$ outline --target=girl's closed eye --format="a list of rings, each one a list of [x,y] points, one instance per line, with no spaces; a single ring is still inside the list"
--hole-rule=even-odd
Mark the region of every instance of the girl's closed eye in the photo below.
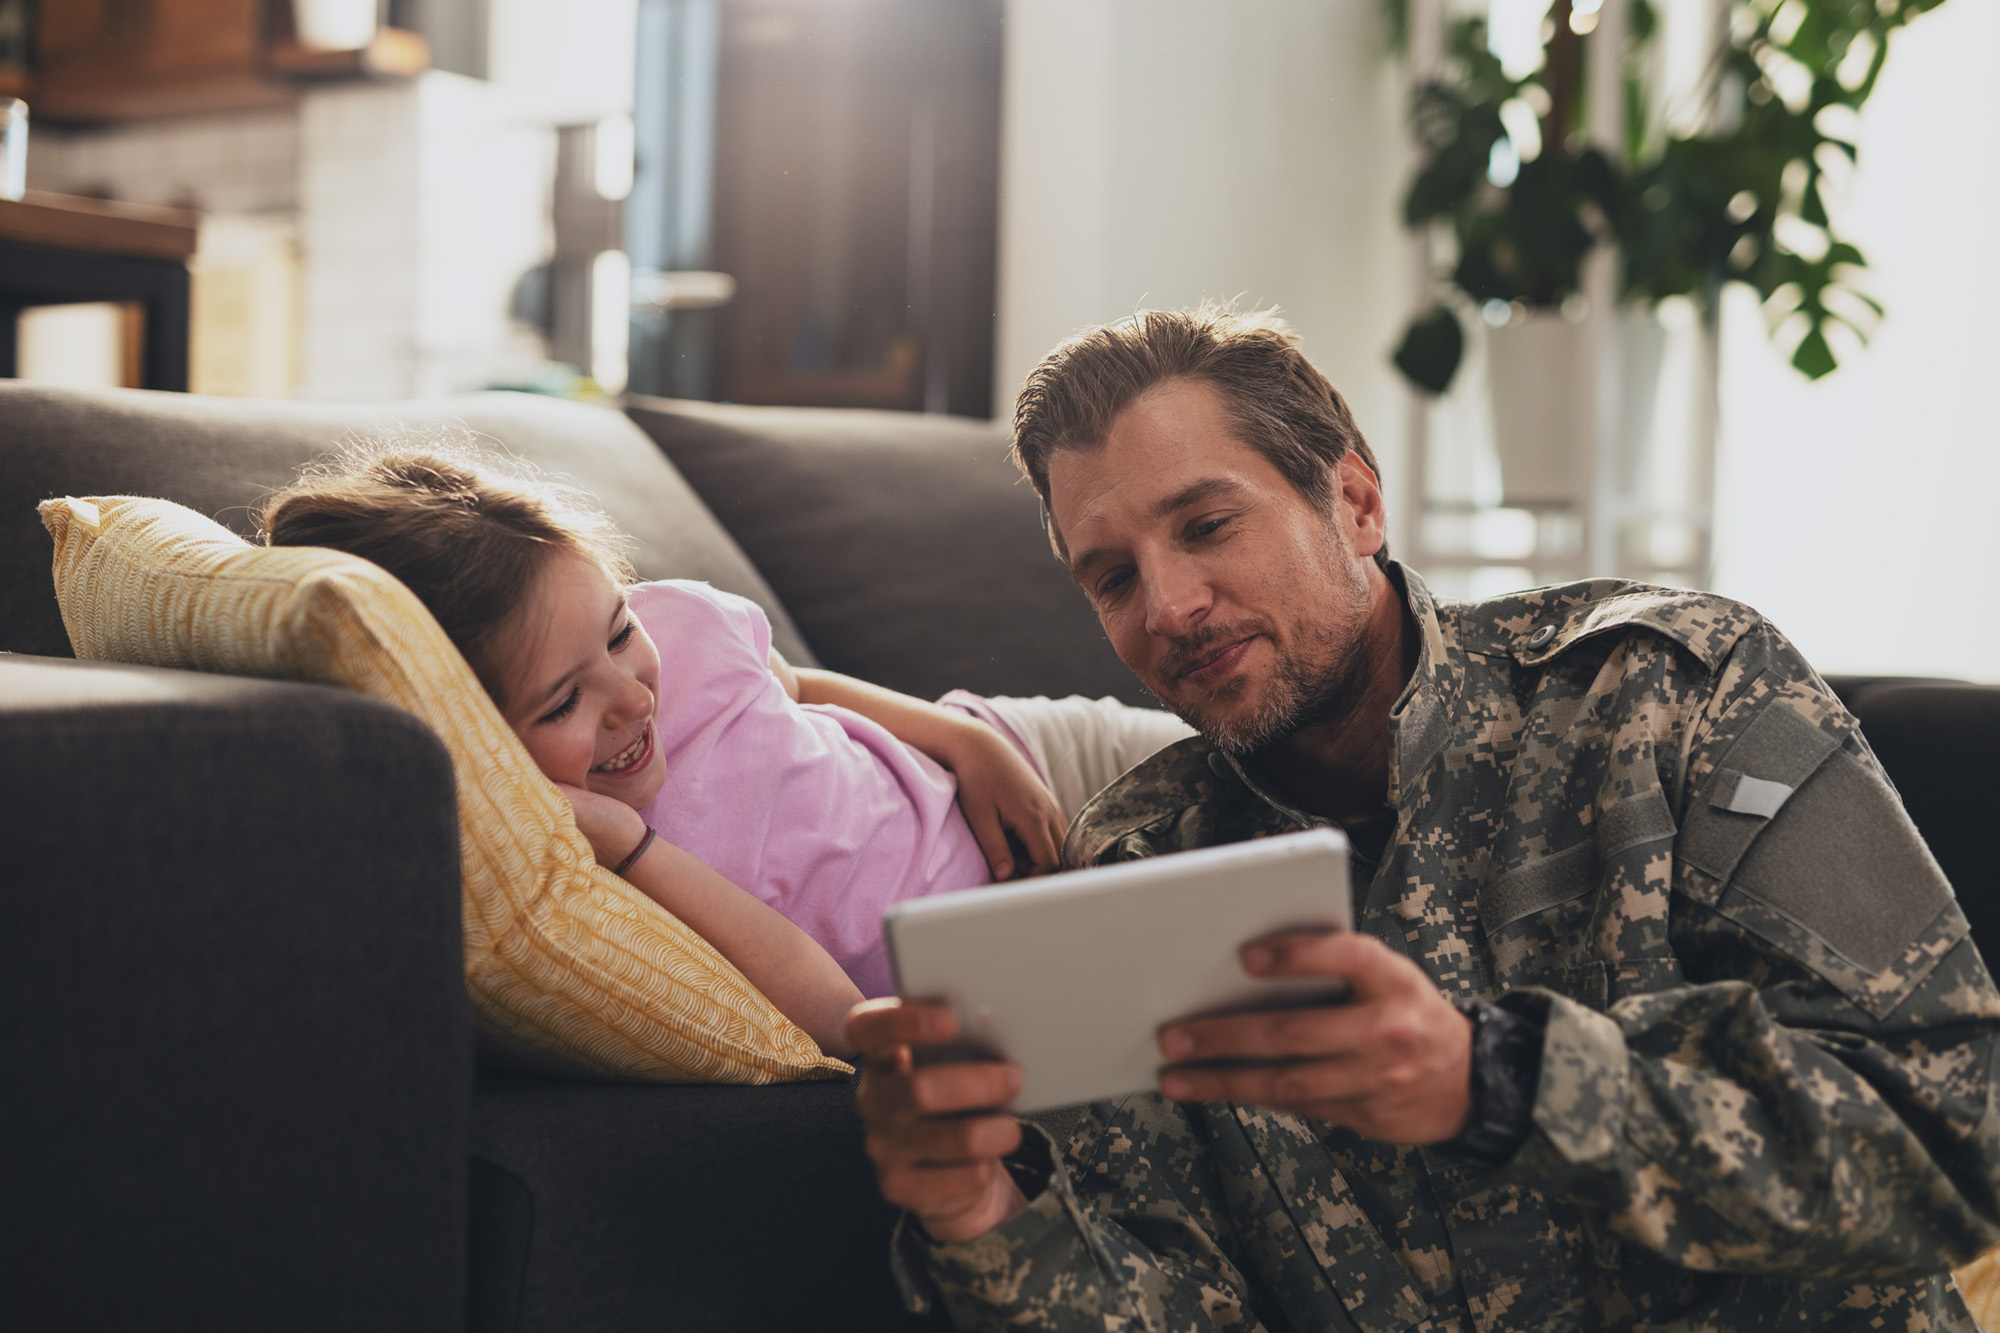
[[[637,623],[628,611],[624,626],[609,640],[609,649],[615,653],[625,647],[632,637],[637,627]]]
[[[537,723],[551,723],[561,721],[574,711],[581,697],[581,689],[573,686],[571,691],[559,705],[537,719]]]

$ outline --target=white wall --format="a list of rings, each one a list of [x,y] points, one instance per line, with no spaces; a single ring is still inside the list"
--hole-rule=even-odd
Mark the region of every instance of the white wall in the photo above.
[[[1388,357],[1408,310],[1406,259],[1394,208],[1409,169],[1397,65],[1385,57],[1377,5],[1356,0],[1008,0],[1003,111],[996,412],[1005,417],[1025,374],[1055,343],[1080,328],[1149,307],[1183,306],[1209,297],[1280,306],[1302,333],[1307,351],[1343,391],[1381,457],[1394,498],[1407,404]]]
[[[1726,310],[1718,491],[1717,589],[1756,605],[1790,635],[1823,672],[1953,675],[2000,682],[2000,518],[2000,440],[1993,375],[2000,356],[2000,249],[1994,242],[2000,209],[2000,86],[1990,67],[2000,44],[2000,0],[1955,0],[1912,24],[1893,42],[1883,77],[1863,116],[1859,169],[1834,218],[1870,261],[1859,283],[1889,310],[1869,349],[1853,351],[1833,375],[1809,385],[1769,345],[1754,300],[1740,292]]]

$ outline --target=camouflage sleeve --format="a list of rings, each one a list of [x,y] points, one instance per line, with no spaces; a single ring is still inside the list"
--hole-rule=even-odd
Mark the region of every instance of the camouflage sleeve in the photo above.
[[[1030,1152],[1049,1179],[1025,1212],[973,1241],[942,1245],[926,1242],[906,1215],[899,1227],[893,1265],[913,1310],[938,1301],[961,1330],[1061,1330],[1223,1330],[1246,1333],[1266,1327],[1251,1306],[1250,1288],[1231,1253],[1235,1246],[1222,1186],[1201,1129],[1177,1107],[1144,1095],[1108,1108],[1094,1106],[1072,1137],[1068,1169],[1038,1127],[1026,1124]]]
[[[1684,984],[1619,1000],[1607,1014],[1551,994],[1533,1131],[1506,1173],[1587,1204],[1618,1239],[1691,1269],[1859,1277],[1940,1270],[2000,1241],[2000,1129],[1992,1108],[2000,1001],[1955,900],[1851,719],[1775,631],[1757,631],[1732,654],[1681,758],[1669,934]]]

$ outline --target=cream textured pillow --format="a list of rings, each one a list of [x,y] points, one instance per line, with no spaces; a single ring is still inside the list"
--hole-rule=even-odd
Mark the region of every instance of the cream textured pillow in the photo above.
[[[54,580],[65,626],[77,657],[337,684],[408,710],[442,737],[456,774],[460,820],[466,977],[484,1049],[518,1068],[607,1076],[755,1083],[846,1073],[705,941],[627,882],[598,866],[563,797],[538,769],[433,618],[400,582],[365,560],[321,548],[258,548],[183,506],[156,499],[107,497],[45,501],[39,511],[55,541]]]

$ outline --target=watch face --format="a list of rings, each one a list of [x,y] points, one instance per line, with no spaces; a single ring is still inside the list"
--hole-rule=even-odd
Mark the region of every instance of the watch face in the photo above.
[[[1533,1016],[1515,1013],[1482,998],[1458,1002],[1458,1007],[1473,1023],[1470,1080],[1472,1106],[1466,1129],[1442,1147],[1495,1166],[1509,1158],[1533,1129],[1533,1100],[1539,1077],[1543,1026]]]

